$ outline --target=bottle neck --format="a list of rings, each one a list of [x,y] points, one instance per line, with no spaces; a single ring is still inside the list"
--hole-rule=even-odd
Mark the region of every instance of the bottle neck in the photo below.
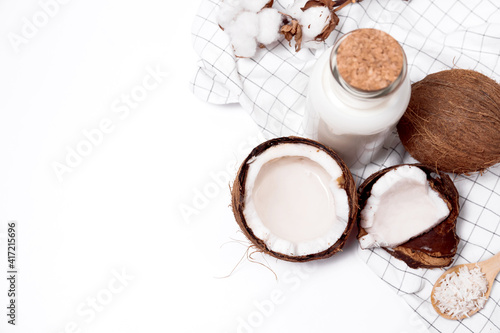
[[[338,49],[341,44],[349,34],[346,34],[336,42],[330,53],[329,66],[331,76],[336,92],[341,100],[349,105],[359,107],[364,104],[367,107],[381,103],[390,95],[399,88],[406,79],[407,71],[407,60],[405,54],[401,47],[401,52],[403,56],[403,62],[401,70],[397,78],[386,87],[382,89],[370,91],[362,90],[355,87],[346,82],[338,70],[337,59]]]

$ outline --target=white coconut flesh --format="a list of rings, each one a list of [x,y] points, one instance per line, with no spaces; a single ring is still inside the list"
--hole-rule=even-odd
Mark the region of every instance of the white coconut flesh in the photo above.
[[[343,178],[343,172],[335,160],[325,152],[315,147],[305,144],[285,143],[270,148],[248,162],[249,167],[245,184],[245,207],[243,213],[248,226],[256,237],[264,241],[269,250],[291,256],[299,256],[318,253],[328,249],[340,238],[346,229],[349,216],[349,207],[347,193],[339,183]]]
[[[428,231],[446,219],[450,212],[448,205],[436,191],[431,188],[424,171],[414,166],[402,166],[388,172],[375,182],[372,188],[371,193],[361,214],[361,226],[368,234],[359,239],[361,248],[386,247],[394,247]]]

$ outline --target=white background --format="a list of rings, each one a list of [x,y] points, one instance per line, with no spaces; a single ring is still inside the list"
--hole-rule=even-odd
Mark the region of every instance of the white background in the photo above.
[[[311,332],[426,332],[425,328],[406,304],[359,259],[356,240],[352,236],[343,253],[317,263],[301,264],[282,262],[255,253],[254,258],[269,265],[278,277],[261,265],[244,260],[237,265],[249,245],[231,240],[244,240],[234,220],[230,207],[229,183],[236,173],[236,167],[259,140],[259,131],[250,118],[239,106],[210,105],[196,99],[190,91],[189,82],[195,71],[197,58],[191,46],[191,23],[200,1],[117,1],[75,0],[49,8],[52,18],[44,13],[41,5],[49,0],[0,1],[0,229],[0,328],[0,332]],[[18,286],[16,326],[7,325],[7,264],[6,227],[10,220],[18,221]],[[95,134],[103,121],[108,122],[107,133]],[[78,150],[87,152],[81,159],[68,157]],[[126,95],[133,96],[133,107],[124,106]],[[151,71],[162,72],[155,82],[150,75]],[[90,145],[85,133],[93,133],[94,144]],[[150,91],[141,88],[145,79]]]

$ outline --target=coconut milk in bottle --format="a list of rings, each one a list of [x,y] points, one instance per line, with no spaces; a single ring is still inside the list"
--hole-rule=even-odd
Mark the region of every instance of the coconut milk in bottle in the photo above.
[[[349,167],[360,167],[367,164],[374,159],[386,140],[405,111],[409,102],[411,89],[407,71],[406,57],[402,48],[396,40],[386,33],[375,29],[359,29],[345,35],[328,51],[319,58],[310,77],[304,122],[304,129],[307,136],[329,146],[341,156]]]

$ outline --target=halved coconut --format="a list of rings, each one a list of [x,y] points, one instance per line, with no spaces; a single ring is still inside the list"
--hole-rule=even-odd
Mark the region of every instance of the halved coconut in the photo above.
[[[256,147],[242,163],[232,189],[232,205],[235,218],[246,237],[263,252],[283,260],[301,262],[330,257],[342,248],[354,224],[357,212],[357,199],[354,181],[350,172],[338,155],[328,147],[312,140],[296,137],[284,137],[267,141]]]
[[[442,267],[450,265],[456,252],[459,239],[456,234],[455,228],[459,210],[458,199],[458,192],[449,176],[440,172],[436,174],[432,168],[419,164],[399,165],[382,170],[369,177],[359,188],[359,198],[360,212],[358,220],[359,228],[358,238],[362,248],[382,247],[395,257],[404,261],[412,268],[433,267]]]

